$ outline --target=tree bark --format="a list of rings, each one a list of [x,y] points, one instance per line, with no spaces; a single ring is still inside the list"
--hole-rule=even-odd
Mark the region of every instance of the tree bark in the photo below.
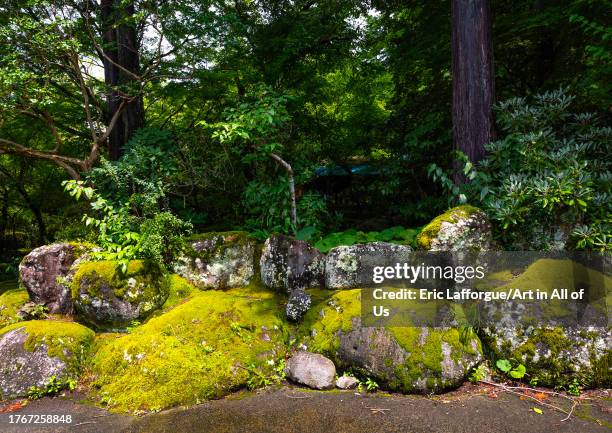
[[[452,112],[454,149],[465,153],[471,162],[476,163],[486,155],[484,145],[495,139],[493,109],[494,99],[494,79],[493,50],[491,36],[491,14],[488,0],[452,0],[452,36],[451,40],[452,52],[453,105]],[[455,175],[455,183],[465,182],[464,175],[460,172]]]
[[[143,101],[141,96],[129,97],[130,87],[138,85],[134,77],[140,73],[140,64],[138,40],[135,26],[131,23],[118,23],[125,18],[133,16],[135,11],[133,2],[121,7],[121,0],[101,0],[100,6],[101,10],[102,30],[104,56],[105,84],[111,88],[107,95],[107,123],[120,108],[123,102],[128,100],[115,126],[108,137],[109,158],[114,161],[121,156],[125,145],[136,130],[143,127],[145,122],[144,116]]]

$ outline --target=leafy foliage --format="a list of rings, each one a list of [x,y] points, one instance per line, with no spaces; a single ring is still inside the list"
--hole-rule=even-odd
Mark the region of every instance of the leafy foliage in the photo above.
[[[350,245],[362,243],[375,242],[379,241],[411,245],[416,248],[416,237],[420,230],[412,228],[407,229],[401,226],[396,226],[380,231],[364,232],[353,229],[342,232],[332,233],[324,237],[315,243],[316,248],[325,253],[336,246],[345,245]]]
[[[476,166],[463,158],[464,165],[463,172],[469,181],[461,186],[454,185],[439,167],[432,165],[429,173],[461,202],[478,203],[495,223],[497,239],[506,247],[529,249],[560,249],[567,245],[580,249],[610,250],[612,246],[612,182],[612,169],[609,156],[609,143],[612,136],[612,128],[600,126],[594,113],[573,113],[571,107],[574,97],[567,94],[565,89],[538,94],[531,102],[523,98],[514,98],[503,102],[497,107],[498,122],[505,134],[503,138],[487,145],[487,157]]]
[[[171,260],[180,247],[180,236],[186,234],[190,228],[190,224],[179,219],[167,211],[139,216],[130,214],[131,208],[129,202],[117,208],[110,201],[103,197],[93,188],[85,185],[83,181],[72,180],[63,182],[67,192],[78,200],[83,196],[91,201],[90,208],[102,216],[98,218],[84,214],[83,219],[86,226],[94,226],[97,231],[97,243],[103,250],[92,252],[93,257],[100,260],[115,260],[119,263],[120,269],[124,274],[127,270],[129,261],[136,259],[150,259],[164,268]]]

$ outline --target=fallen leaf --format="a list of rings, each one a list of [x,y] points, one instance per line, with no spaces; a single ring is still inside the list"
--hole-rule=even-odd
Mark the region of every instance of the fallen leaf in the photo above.
[[[539,400],[546,400],[548,397],[548,395],[544,393],[538,392],[540,393],[535,393],[534,396],[536,398]]]
[[[1,408],[0,409],[0,413],[14,412],[15,411],[19,410],[25,406],[24,402],[22,401],[18,401],[20,402],[13,403],[8,405]]]
[[[540,409],[535,407],[533,408],[532,408],[535,413],[541,414],[544,412]]]
[[[491,398],[498,398],[498,395],[496,393],[492,392],[488,394],[488,397]]]

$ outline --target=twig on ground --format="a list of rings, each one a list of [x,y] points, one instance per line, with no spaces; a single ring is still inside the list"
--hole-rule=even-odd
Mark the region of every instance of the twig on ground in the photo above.
[[[539,390],[534,388],[518,386],[510,386],[487,381],[479,381],[487,386],[492,386],[512,394],[528,398],[543,406],[545,406],[562,413],[568,415],[560,421],[565,421],[570,419],[576,406],[577,406],[579,400],[574,398],[557,392],[544,390]],[[572,402],[572,408],[568,411],[563,409],[555,405],[544,402],[534,396],[528,394],[523,392],[518,392],[518,390],[536,392],[534,393],[539,393],[539,392],[556,396],[562,397]]]

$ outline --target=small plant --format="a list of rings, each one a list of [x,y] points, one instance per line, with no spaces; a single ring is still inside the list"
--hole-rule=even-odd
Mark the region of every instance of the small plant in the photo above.
[[[137,327],[141,325],[141,322],[137,321],[138,320],[134,320],[132,321],[131,321],[129,326],[126,329],[128,333],[132,333]]]
[[[580,383],[578,379],[577,378],[573,378],[571,382],[567,385],[567,389],[566,389],[569,394],[575,396],[579,396],[581,393],[582,388]]]
[[[59,379],[54,375],[49,378],[43,387],[38,387],[32,386],[28,391],[28,398],[33,400],[42,398],[42,397],[55,395],[61,391],[65,389],[74,390],[76,386],[76,381],[72,379]]]
[[[479,366],[472,370],[472,371],[468,377],[468,380],[473,383],[476,383],[483,380],[487,377],[488,372],[488,368],[486,364],[480,364]]]
[[[523,364],[519,363],[513,366],[512,362],[506,359],[499,359],[496,363],[496,367],[502,372],[510,377],[514,379],[521,379],[525,376],[526,372],[526,368]]]
[[[376,392],[379,388],[379,386],[377,382],[373,379],[369,377],[365,380],[365,387],[368,392]]]

